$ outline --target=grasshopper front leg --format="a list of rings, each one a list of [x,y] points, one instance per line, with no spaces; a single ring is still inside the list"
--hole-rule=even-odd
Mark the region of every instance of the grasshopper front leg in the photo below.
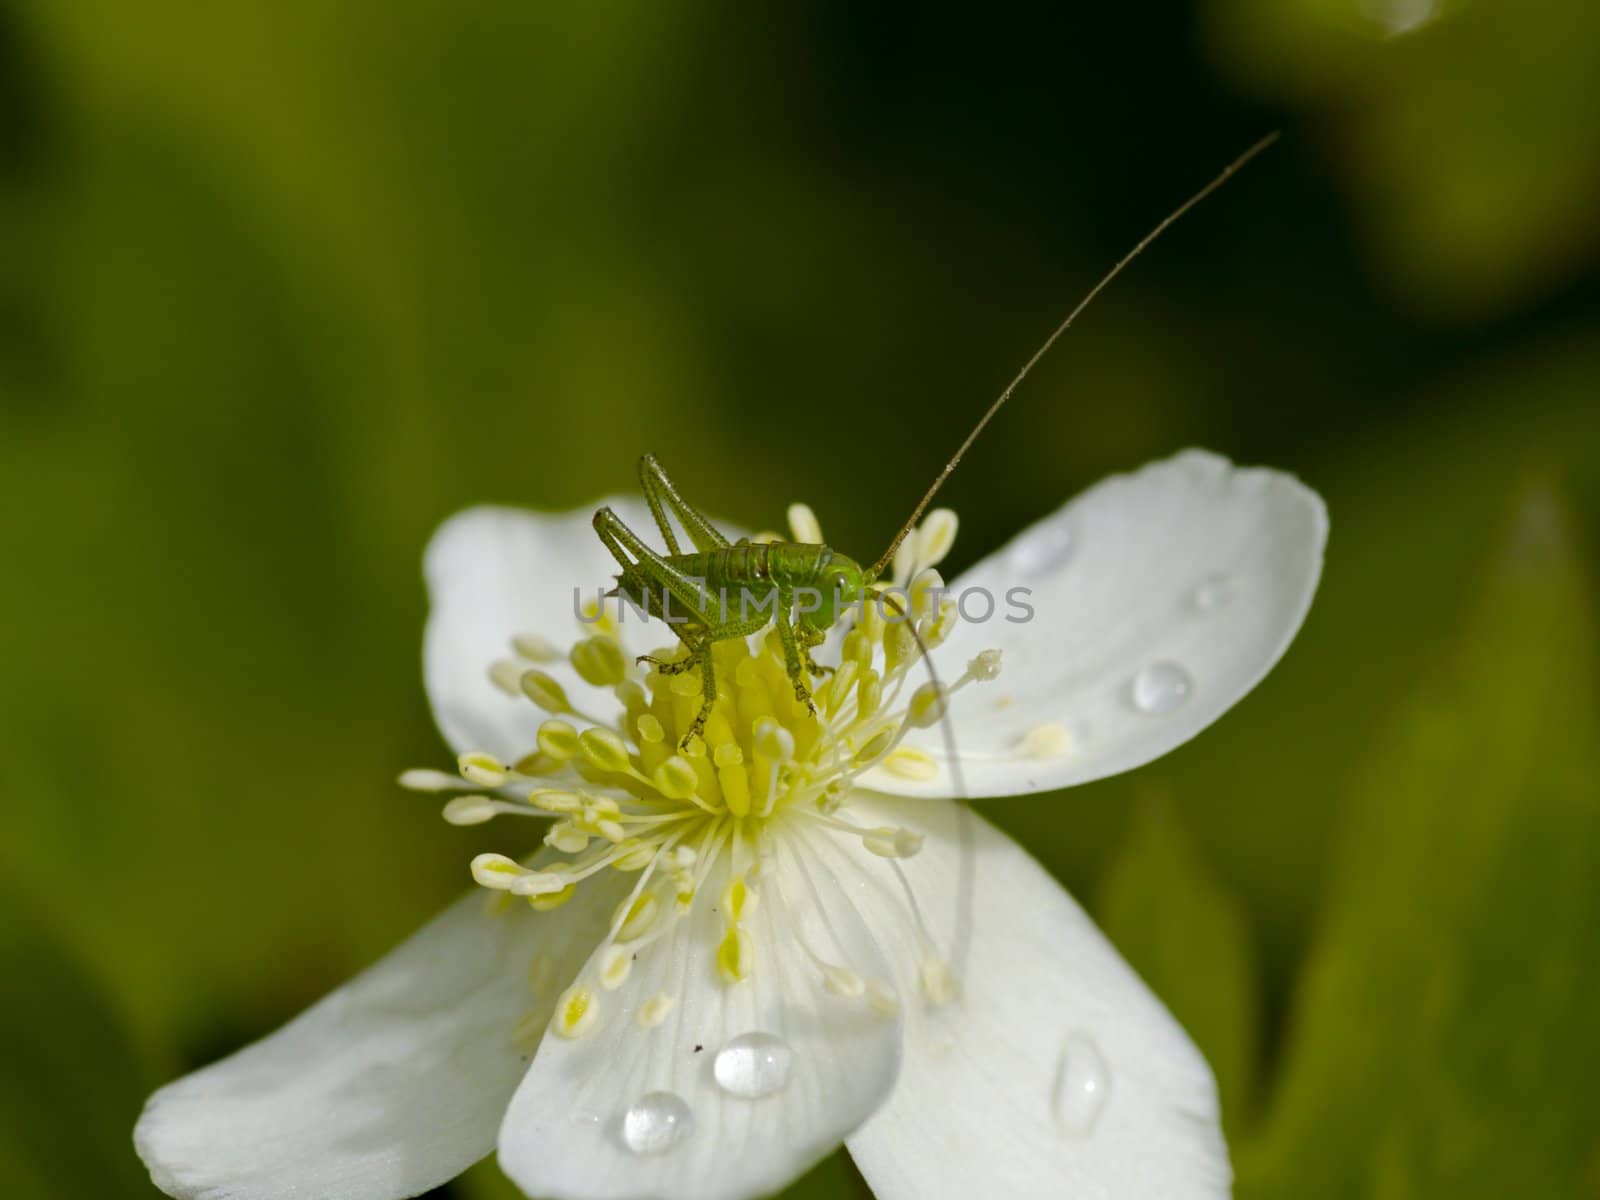
[[[817,663],[810,652],[826,640],[826,632],[801,623],[795,630],[798,646],[806,670],[811,678],[824,677],[834,674],[836,668]]]
[[[794,601],[794,590],[788,587],[779,587],[777,594],[775,624],[784,656],[787,675],[793,686],[796,700],[806,705],[813,717],[817,712],[806,682],[801,655],[801,649],[789,617]],[[805,657],[809,660],[809,644],[805,651]]]

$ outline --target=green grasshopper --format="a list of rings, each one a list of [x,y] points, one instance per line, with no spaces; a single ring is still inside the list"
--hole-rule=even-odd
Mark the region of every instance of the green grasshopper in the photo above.
[[[622,595],[649,615],[665,619],[688,651],[684,658],[639,657],[667,676],[698,669],[703,683],[702,705],[679,745],[683,750],[702,733],[718,696],[711,648],[716,642],[752,635],[774,623],[796,699],[815,710],[806,678],[832,672],[811,657],[843,611],[860,609],[871,598],[887,604],[908,627],[926,661],[926,647],[898,598],[875,585],[904,541],[971,446],[1033,368],[1099,293],[1163,232],[1275,140],[1277,132],[1260,139],[1151,230],[1105,274],[1061,322],[984,413],[933,482],[881,556],[869,569],[826,545],[788,541],[730,542],[702,512],[686,501],[653,455],[644,455],[639,464],[641,488],[668,552],[653,549],[607,506],[596,512],[593,521],[597,535],[622,568],[613,596]],[[669,515],[679,519],[694,550],[683,552]],[[737,613],[730,614],[726,598],[731,591],[741,597]],[[793,618],[797,597],[815,598],[815,604],[800,604]]]
[[[752,635],[774,622],[797,701],[812,704],[805,678],[829,672],[814,661],[811,651],[823,642],[841,608],[864,601],[884,564],[865,570],[849,557],[820,544],[779,541],[755,543],[746,538],[732,544],[703,513],[684,500],[654,456],[646,454],[639,462],[641,488],[669,552],[658,554],[607,506],[596,512],[593,525],[602,542],[623,567],[616,591],[649,614],[667,621],[690,652],[685,658],[669,660],[647,655],[639,658],[668,676],[699,668],[703,685],[703,704],[682,743],[686,744],[701,732],[718,695],[710,648],[715,642]],[[669,513],[680,520],[695,552],[682,553]],[[740,598],[737,613],[728,612],[727,594],[735,590]],[[800,605],[796,620],[791,620],[798,595],[817,601]]]

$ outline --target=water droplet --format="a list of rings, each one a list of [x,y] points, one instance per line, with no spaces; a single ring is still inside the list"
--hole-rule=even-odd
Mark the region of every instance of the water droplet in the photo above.
[[[1136,708],[1145,713],[1158,714],[1173,711],[1188,698],[1193,689],[1193,682],[1187,671],[1175,662],[1163,661],[1146,666],[1135,675],[1131,687],[1132,701]]]
[[[1071,554],[1076,542],[1071,529],[1065,522],[1058,521],[1024,535],[1024,539],[1010,553],[1010,567],[1020,573],[1041,574],[1060,566]]]
[[[1111,1083],[1109,1068],[1094,1040],[1082,1032],[1068,1035],[1057,1072],[1053,1100],[1054,1114],[1060,1128],[1071,1137],[1086,1138],[1093,1130],[1109,1098]]]
[[[1208,577],[1200,582],[1194,589],[1191,596],[1193,607],[1202,612],[1214,611],[1228,603],[1234,592],[1232,581],[1226,575],[1216,574]]]
[[[663,1153],[691,1135],[694,1123],[692,1110],[683,1098],[672,1092],[658,1091],[643,1096],[628,1109],[623,1118],[622,1136],[629,1149],[637,1154],[646,1155]]]
[[[714,1061],[714,1076],[719,1085],[732,1094],[747,1098],[759,1098],[774,1094],[786,1086],[793,1066],[794,1054],[788,1043],[775,1035],[761,1032],[751,1032],[733,1038],[718,1051]]]

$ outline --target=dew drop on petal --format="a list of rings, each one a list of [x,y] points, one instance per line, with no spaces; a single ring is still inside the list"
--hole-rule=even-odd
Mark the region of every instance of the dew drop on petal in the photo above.
[[[715,1057],[713,1068],[716,1081],[725,1090],[737,1096],[754,1099],[771,1095],[783,1089],[788,1082],[794,1062],[793,1049],[781,1038],[765,1032],[752,1032],[737,1036],[725,1044]]]
[[[1075,1033],[1068,1036],[1056,1074],[1053,1101],[1054,1116],[1062,1131],[1072,1138],[1085,1138],[1091,1134],[1109,1098],[1111,1081],[1109,1069],[1096,1043],[1087,1034]]]
[[[1201,581],[1191,592],[1191,603],[1198,612],[1209,612],[1221,608],[1232,599],[1234,592],[1233,582],[1225,575],[1214,574]]]
[[[1131,696],[1134,706],[1143,713],[1160,714],[1174,710],[1187,700],[1193,690],[1193,680],[1182,666],[1169,661],[1162,661],[1144,667],[1134,677],[1131,687]]]
[[[1056,522],[1029,534],[1009,554],[1009,567],[1022,574],[1038,575],[1057,568],[1069,558],[1076,543],[1071,529],[1065,522]]]
[[[683,1098],[672,1092],[658,1091],[646,1094],[633,1104],[624,1115],[622,1125],[623,1140],[631,1151],[640,1155],[662,1154],[691,1135],[694,1123],[692,1110]]]

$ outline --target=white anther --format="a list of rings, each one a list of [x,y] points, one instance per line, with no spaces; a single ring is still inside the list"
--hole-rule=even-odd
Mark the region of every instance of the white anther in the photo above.
[[[561,684],[546,672],[534,668],[522,673],[519,679],[519,688],[536,706],[553,715],[562,715],[572,711],[570,703]]]
[[[1022,739],[1021,747],[1024,753],[1031,757],[1044,759],[1060,757],[1069,752],[1072,746],[1072,737],[1070,731],[1059,723],[1050,722],[1034,727]]]
[[[930,956],[923,960],[919,966],[919,978],[922,990],[929,1003],[937,1007],[946,1004],[955,998],[957,990],[956,982],[948,964],[942,957]]]
[[[422,768],[414,768],[402,772],[398,778],[399,786],[407,790],[421,792],[438,792],[458,788],[461,784],[460,776],[437,770]]]
[[[569,1038],[581,1038],[594,1024],[598,1016],[598,1005],[592,993],[581,985],[575,985],[562,994],[558,1001],[551,1025],[559,1035]]]
[[[528,800],[531,805],[545,812],[562,815],[577,814],[583,809],[583,799],[575,792],[553,789],[538,789],[529,794]]]
[[[481,886],[494,890],[510,890],[517,881],[532,873],[520,864],[504,855],[492,853],[483,853],[473,858],[470,867],[473,878]]]
[[[630,902],[624,899],[613,914],[613,923],[617,942],[632,942],[648,932],[659,912],[659,902],[655,895],[647,893]]]
[[[631,970],[633,958],[632,953],[620,946],[614,945],[606,950],[602,957],[598,975],[601,988],[607,991],[614,991],[625,982]]]
[[[902,582],[908,578],[917,560],[919,539],[908,535],[897,549],[892,562],[891,575],[896,582]]]
[[[867,979],[866,984],[866,992],[868,1003],[872,1010],[882,1016],[892,1018],[900,1013],[900,1004],[897,996],[893,990],[883,982],[876,979]]]
[[[509,774],[509,769],[494,756],[482,751],[475,751],[458,756],[458,767],[461,777],[472,783],[485,787],[497,787],[505,783]]]
[[[864,766],[871,763],[889,751],[895,738],[895,730],[887,728],[878,730],[853,756],[855,764]],[[838,799],[843,800],[841,795]]]
[[[527,660],[540,663],[553,661],[559,657],[559,652],[549,640],[535,633],[522,633],[514,636],[511,641],[512,648],[519,656]]]
[[[452,799],[443,808],[442,816],[447,823],[457,826],[469,826],[485,823],[493,818],[497,811],[497,802],[488,797],[480,795],[462,795]]]
[[[919,618],[930,616],[937,602],[942,602],[943,596],[947,591],[944,580],[938,571],[930,567],[920,571],[910,585],[911,609],[912,615]]]
[[[957,601],[949,597],[942,597],[940,601],[938,615],[922,619],[918,628],[928,648],[935,648],[943,644],[955,627],[959,618],[959,607]]]
[[[987,682],[997,679],[1001,670],[1001,651],[997,649],[986,649],[969,661],[966,670],[967,675],[976,681]]]
[[[959,523],[956,514],[950,509],[940,508],[929,513],[916,533],[916,558],[923,566],[934,567],[947,556],[957,535]]]
[[[631,765],[627,745],[620,736],[611,730],[597,727],[584,730],[579,736],[580,752],[587,762],[599,770],[616,773],[626,773]]]
[[[524,665],[511,660],[496,660],[489,668],[489,677],[494,686],[509,696],[520,699],[523,695],[520,683],[522,672],[527,669]]]
[[[655,846],[649,843],[639,843],[618,857],[611,864],[614,869],[625,872],[640,871],[654,861],[657,853]]]
[[[882,700],[882,679],[878,671],[871,668],[867,668],[862,671],[856,686],[858,717],[862,719],[870,717],[877,711]]]
[[[551,826],[544,839],[545,844],[564,853],[571,854],[579,853],[588,846],[589,836],[568,822],[562,821]]]
[[[673,997],[664,992],[657,994],[642,1004],[637,1013],[637,1021],[642,1029],[652,1029],[660,1025],[671,1011],[675,1002]]]
[[[743,875],[735,875],[728,880],[720,896],[722,913],[728,922],[737,922],[744,919],[755,906],[758,894],[747,883]]]
[[[738,925],[730,925],[718,948],[715,961],[718,974],[726,984],[734,984],[742,981],[750,975],[754,965],[754,948],[748,933]]]
[[[909,620],[896,615],[884,630],[883,643],[885,674],[892,678],[904,667],[916,661],[921,652]]]
[[[562,891],[569,885],[566,879],[561,873],[545,871],[530,871],[518,877],[511,882],[509,889],[513,894],[530,897],[552,895]]]
[[[803,503],[794,503],[787,508],[787,521],[794,541],[802,543],[820,544],[824,541],[819,521],[810,507]]]
[[[866,849],[877,856],[889,859],[911,858],[920,851],[924,842],[924,836],[904,827],[884,827],[869,831],[862,839]]]
[[[912,697],[908,706],[906,720],[912,726],[918,728],[928,728],[938,723],[943,716],[948,706],[948,692],[938,685],[928,682],[919,687]]]
[[[685,757],[674,754],[658,764],[653,773],[653,780],[657,789],[664,797],[674,800],[687,800],[694,796],[700,784],[699,776],[693,764]]]
[[[764,717],[757,720],[753,729],[753,742],[756,752],[767,758],[778,761],[787,761],[793,757],[796,744],[793,734],[772,717]]]
[[[577,730],[568,722],[553,718],[542,722],[537,735],[537,742],[541,753],[558,763],[564,763],[570,760],[579,750]]]
[[[829,993],[847,998],[858,998],[865,992],[865,983],[857,973],[846,967],[828,964],[823,966],[823,986]]]
[[[930,755],[918,748],[901,746],[889,754],[881,764],[887,771],[901,778],[921,782],[930,781],[938,776],[939,770],[938,762]]]
[[[603,635],[594,635],[577,643],[570,652],[569,659],[575,670],[584,681],[596,687],[613,687],[621,683],[625,677],[627,661],[620,646],[613,638]]]

